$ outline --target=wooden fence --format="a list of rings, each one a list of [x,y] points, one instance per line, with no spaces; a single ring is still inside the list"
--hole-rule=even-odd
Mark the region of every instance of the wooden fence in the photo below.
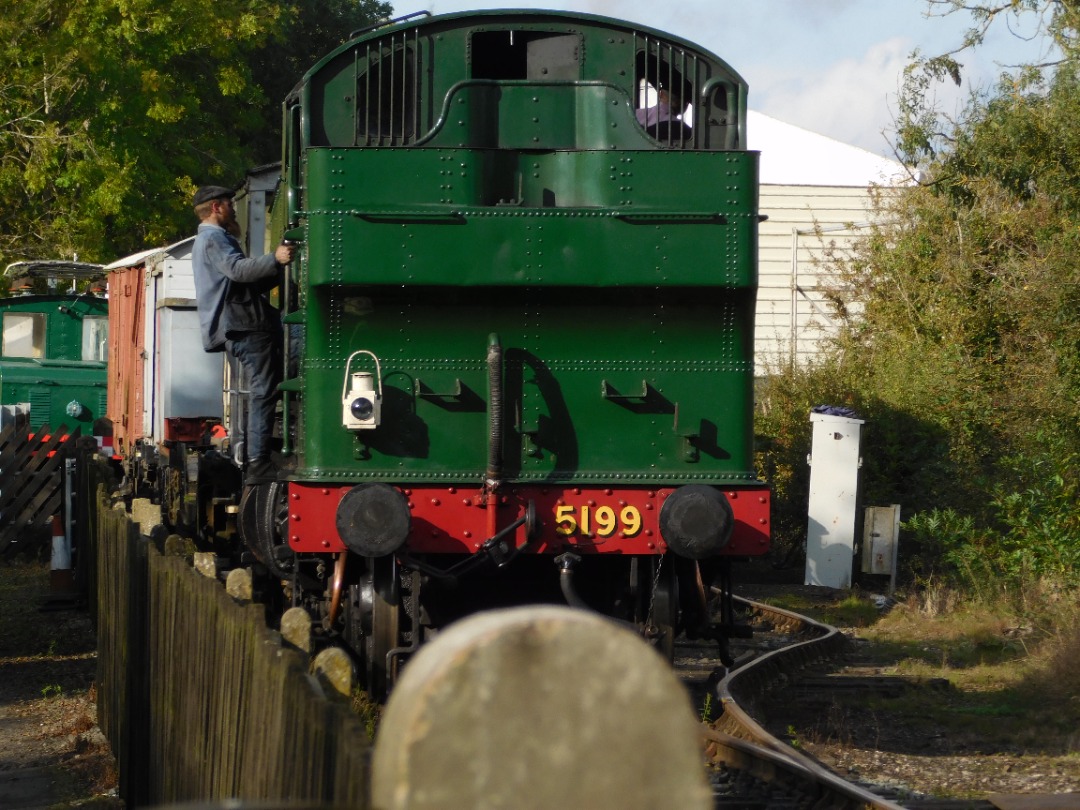
[[[90,575],[89,592],[96,614],[99,653],[97,687],[99,723],[119,761],[120,793],[130,807],[236,799],[245,802],[297,803],[305,806],[367,808],[370,741],[360,720],[342,699],[329,696],[309,673],[307,655],[283,645],[280,635],[266,626],[264,607],[232,600],[218,581],[198,574],[184,557],[164,555],[158,540],[145,535],[122,507],[111,507],[105,485],[96,484],[95,525],[87,534],[96,551],[97,569]]]
[[[80,434],[78,429],[69,434],[64,426],[51,433],[49,426],[42,426],[33,432],[25,425],[19,428],[9,425],[0,432],[0,555],[15,553],[50,536],[46,531],[53,515],[59,514],[61,508],[64,461],[73,450]]]

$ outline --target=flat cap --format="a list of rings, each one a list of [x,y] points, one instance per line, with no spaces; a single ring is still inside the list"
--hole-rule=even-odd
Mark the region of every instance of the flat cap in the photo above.
[[[235,195],[235,191],[229,188],[213,185],[200,187],[195,193],[193,199],[193,205],[197,206],[208,201],[218,199],[232,199]]]

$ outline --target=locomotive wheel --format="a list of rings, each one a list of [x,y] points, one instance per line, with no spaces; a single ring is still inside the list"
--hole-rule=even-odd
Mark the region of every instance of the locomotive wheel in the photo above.
[[[280,481],[245,488],[239,507],[238,524],[241,539],[262,565],[278,578],[289,579],[292,573],[293,563],[291,556],[280,560],[277,550],[279,545],[285,547],[282,542],[287,486]]]
[[[345,643],[358,656],[364,687],[373,701],[383,701],[392,685],[394,673],[386,657],[391,651],[401,646],[411,626],[406,611],[408,601],[403,590],[401,571],[394,557],[362,558],[366,570],[347,587],[347,596],[343,604],[341,629]],[[352,562],[361,562],[361,558],[353,556]]]
[[[675,639],[680,632],[685,632],[693,639],[708,623],[708,611],[701,570],[697,561],[669,555],[663,559],[658,577],[654,573],[655,581],[652,603],[652,627],[658,634],[657,647],[670,660],[674,660]]]
[[[371,628],[365,640],[365,663],[367,688],[370,695],[381,700],[388,693],[393,674],[389,668],[387,654],[399,645],[401,634],[402,597],[397,563],[393,555],[370,559],[372,596]]]

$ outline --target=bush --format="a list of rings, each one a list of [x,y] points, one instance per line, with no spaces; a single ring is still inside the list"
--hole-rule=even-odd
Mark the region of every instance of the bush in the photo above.
[[[1080,590],[1080,514],[1075,510],[1080,487],[1075,477],[1076,459],[1067,456],[1063,458],[1042,457],[1033,461],[1025,457],[1003,459],[1000,469],[1003,480],[1033,480],[1038,482],[1019,490],[1002,483],[993,486],[984,494],[989,506],[988,521],[983,525],[970,513],[964,514],[954,508],[930,509],[916,513],[903,523],[903,544],[910,547],[922,576],[941,575],[970,594],[992,601],[1007,593],[1021,604],[1029,602],[1031,593],[1046,592],[1045,582],[1057,583],[1055,589]]]

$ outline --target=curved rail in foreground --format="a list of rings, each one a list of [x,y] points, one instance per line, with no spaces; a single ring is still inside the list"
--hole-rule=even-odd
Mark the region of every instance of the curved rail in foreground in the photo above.
[[[810,758],[769,734],[751,715],[757,702],[807,665],[832,658],[842,650],[846,639],[837,629],[792,612],[740,598],[739,602],[748,606],[757,614],[768,617],[774,626],[810,638],[764,654],[728,673],[717,688],[723,712],[712,728],[702,729],[709,761],[744,771],[770,783],[790,784],[803,794],[812,793],[815,807],[842,808],[873,808],[877,810],[904,810],[901,806],[841,778]]]

